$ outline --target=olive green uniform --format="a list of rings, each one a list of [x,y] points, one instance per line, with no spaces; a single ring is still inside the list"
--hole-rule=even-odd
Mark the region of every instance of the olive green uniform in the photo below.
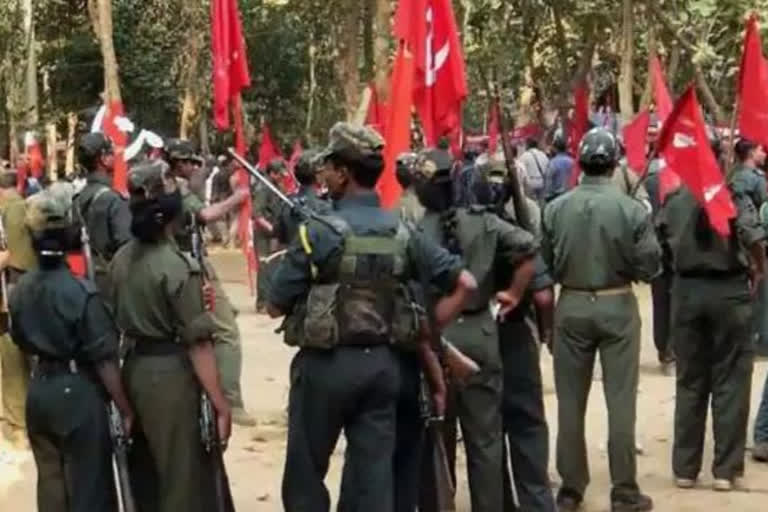
[[[278,250],[279,243],[274,234],[269,234],[254,227],[254,242],[259,260],[259,267],[257,275],[257,297],[256,304],[257,310],[261,310],[268,295],[272,273],[280,260],[268,260],[269,256]],[[253,218],[262,217],[277,227],[283,205],[277,197],[260,182],[253,194]]]
[[[446,421],[447,449],[451,462],[455,467],[456,437],[456,421],[460,421],[466,451],[472,510],[476,512],[499,512],[503,506],[502,464],[503,444],[503,430],[501,410],[502,400],[503,374],[497,325],[488,305],[497,290],[498,272],[503,264],[517,265],[523,260],[534,256],[538,247],[531,234],[502,220],[482,207],[466,209],[458,209],[455,214],[456,234],[467,268],[477,279],[478,287],[459,318],[444,331],[445,336],[480,366],[481,371],[469,379],[464,387],[451,389]],[[442,215],[428,210],[420,224],[425,233],[437,240],[445,240]]]
[[[157,474],[158,512],[197,511],[212,511],[211,496],[212,477],[200,438],[199,408],[201,388],[187,356],[187,347],[210,338],[216,330],[210,314],[206,313],[202,295],[202,273],[196,262],[181,252],[171,239],[148,245],[135,240],[122,247],[115,256],[110,266],[111,295],[117,322],[125,337],[128,352],[123,367],[124,380],[129,397],[136,410],[137,426],[146,439]],[[131,468],[134,474],[146,474],[153,469],[143,466]]]
[[[756,209],[747,194],[733,193],[738,212],[730,238],[724,239],[712,231],[703,212],[687,189],[682,189],[667,198],[659,219],[660,231],[670,250],[673,258],[674,283],[672,291],[672,314],[677,364],[677,375],[673,469],[676,477],[695,480],[701,468],[708,404],[711,398],[715,449],[713,472],[715,478],[731,480],[743,475],[754,349],[751,338],[751,299],[748,278],[749,263],[745,249],[765,238],[766,234],[758,219]]]
[[[16,431],[22,431],[25,427],[25,403],[29,377],[29,367],[22,353],[10,339],[7,314],[3,314],[0,323],[0,359],[2,378],[0,385],[2,392],[2,418],[6,424],[7,433],[13,438]],[[26,202],[15,190],[9,190],[0,202],[0,210],[7,240],[9,255],[8,267],[6,273],[9,292],[13,289],[14,285],[25,272],[32,270],[37,267],[37,257],[33,249],[30,234],[25,224]]]
[[[562,287],[555,314],[554,367],[558,404],[557,467],[563,482],[563,489],[582,496],[589,482],[585,433],[585,414],[596,354],[600,353],[608,415],[609,431],[608,452],[614,496],[637,494],[635,440],[636,400],[639,374],[640,322],[637,300],[631,288],[631,281],[650,281],[660,270],[661,252],[648,211],[642,203],[629,197],[616,187],[611,178],[585,175],[579,186],[547,205],[543,218],[543,254],[555,279]]]
[[[236,319],[237,311],[231,303],[212,265],[208,264],[207,274],[215,293],[215,306],[212,315],[216,328],[214,335],[216,357],[222,384],[225,394],[233,408],[244,408],[240,381],[242,370],[242,352],[240,331]],[[190,191],[186,187],[182,187],[183,204],[184,212],[182,219],[188,219],[191,214],[197,215],[205,206],[198,196]],[[188,225],[183,225],[176,231],[176,242],[181,250],[189,253],[191,249],[191,237]]]

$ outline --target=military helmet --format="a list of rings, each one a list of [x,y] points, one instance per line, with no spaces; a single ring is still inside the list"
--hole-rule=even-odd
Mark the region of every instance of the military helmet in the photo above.
[[[169,161],[177,160],[184,161],[192,161],[197,163],[202,166],[205,162],[199,154],[198,154],[194,145],[191,141],[183,139],[173,138],[166,140],[164,144],[165,150],[168,156]]]
[[[36,235],[48,230],[69,228],[72,224],[71,214],[72,210],[72,196],[74,191],[62,186],[52,186],[47,189],[28,198],[25,219],[25,223],[32,233]]]
[[[329,133],[329,143],[320,153],[318,158],[324,161],[333,156],[337,156],[349,161],[360,161],[374,154],[379,154],[384,146],[385,142],[381,135],[371,127],[345,122],[339,122],[332,127]]]
[[[308,173],[317,174],[320,170],[322,166],[322,162],[318,158],[319,150],[310,149],[303,151],[296,164],[296,173]]]
[[[401,168],[405,169],[412,170],[418,158],[417,154],[413,152],[405,152],[397,156],[396,163],[397,169]]]
[[[616,139],[611,132],[603,128],[598,127],[592,129],[584,135],[579,147],[579,164],[586,166],[603,166],[610,167],[616,164],[618,157],[618,145]]]
[[[112,152],[112,145],[109,139],[103,133],[88,133],[80,138],[78,142],[77,153],[80,164],[88,170],[92,170],[93,165],[97,159],[104,155]]]
[[[146,199],[153,199],[174,192],[177,184],[171,175],[169,165],[165,162],[161,160],[153,160],[140,163],[132,168],[128,176],[128,189],[131,196]]]

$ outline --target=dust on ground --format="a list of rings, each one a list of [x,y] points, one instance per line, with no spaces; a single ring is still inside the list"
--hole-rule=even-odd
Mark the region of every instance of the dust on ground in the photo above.
[[[242,384],[247,407],[258,420],[258,426],[250,429],[235,427],[226,460],[237,509],[257,512],[281,511],[280,490],[285,447],[286,419],[285,411],[288,391],[288,369],[294,350],[285,346],[274,332],[279,322],[255,314],[245,275],[241,253],[233,251],[218,251],[212,258],[233,302],[240,312],[238,319],[242,334],[244,359]],[[670,468],[674,403],[674,377],[662,375],[658,367],[650,334],[650,293],[646,286],[637,287],[643,319],[643,342],[640,389],[638,400],[638,438],[644,449],[644,454],[638,458],[639,483],[643,490],[654,498],[656,511],[667,512],[721,511],[764,512],[768,501],[768,465],[755,464],[747,455],[745,490],[724,494],[711,491],[712,476],[708,473],[712,458],[711,431],[708,435],[703,472],[698,488],[685,492],[673,486]],[[600,382],[593,385],[587,420],[589,459],[592,474],[583,509],[587,512],[609,511],[610,482],[605,448],[607,420]],[[22,512],[35,510],[35,469],[31,454],[8,451],[8,446],[0,446],[0,510]],[[551,358],[543,350],[542,363],[547,414],[552,442],[550,474],[555,486],[558,479],[554,466],[554,439],[557,423],[556,397],[554,393]],[[759,361],[754,368],[750,435],[768,369],[768,364]],[[327,483],[333,497],[338,491],[344,444],[342,438],[334,454]],[[465,468],[460,459],[457,510],[466,512],[470,511]]]

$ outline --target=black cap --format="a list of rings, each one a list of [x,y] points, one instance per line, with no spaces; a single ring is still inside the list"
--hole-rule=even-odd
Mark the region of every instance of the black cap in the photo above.
[[[95,161],[103,155],[112,151],[112,145],[109,139],[101,133],[88,133],[80,138],[78,145],[78,160],[86,169],[91,170]]]

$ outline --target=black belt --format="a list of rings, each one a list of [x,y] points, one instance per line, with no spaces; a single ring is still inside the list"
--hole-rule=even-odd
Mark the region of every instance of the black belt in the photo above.
[[[677,272],[678,277],[684,278],[703,279],[728,279],[743,278],[747,277],[747,273],[746,268],[742,270],[703,270],[681,271]]]
[[[38,379],[63,375],[76,375],[80,373],[80,368],[78,364],[75,360],[61,360],[38,358],[33,361],[32,370],[32,378],[36,378]]]

